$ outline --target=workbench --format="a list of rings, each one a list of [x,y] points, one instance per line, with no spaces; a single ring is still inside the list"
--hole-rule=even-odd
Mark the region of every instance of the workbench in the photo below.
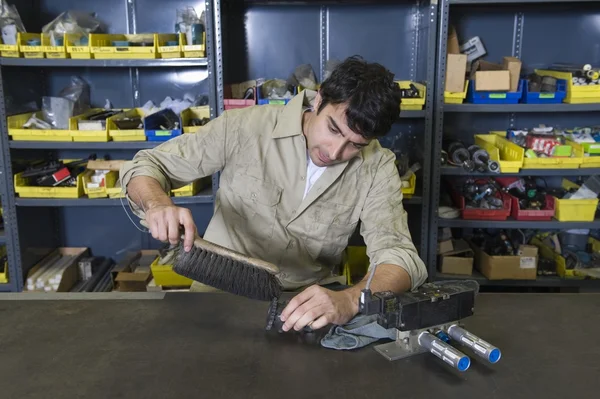
[[[174,293],[149,299],[73,300],[21,300],[28,294],[12,294],[16,300],[0,300],[0,397],[5,398],[261,398],[404,398],[596,398],[600,388],[600,294],[479,294],[474,316],[464,321],[467,329],[502,349],[502,358],[498,364],[490,365],[473,355],[471,368],[463,373],[453,370],[429,353],[390,363],[370,346],[353,352],[325,349],[309,337],[291,333],[282,334],[264,329],[268,304],[220,293]]]

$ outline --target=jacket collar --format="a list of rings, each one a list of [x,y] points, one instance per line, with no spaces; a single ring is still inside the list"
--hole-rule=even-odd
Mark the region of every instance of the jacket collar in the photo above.
[[[302,127],[302,119],[305,96],[305,92],[302,91],[289,101],[283,108],[277,120],[277,122],[273,132],[273,138],[281,138],[290,137],[303,134]]]

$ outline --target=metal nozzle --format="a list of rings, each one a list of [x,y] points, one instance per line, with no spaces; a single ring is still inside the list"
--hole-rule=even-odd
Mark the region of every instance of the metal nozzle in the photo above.
[[[470,366],[471,361],[469,357],[441,340],[427,331],[421,332],[418,337],[418,342],[420,346],[426,349],[431,353],[442,360],[460,371],[466,371]]]
[[[487,360],[491,363],[497,363],[501,357],[501,353],[499,349],[457,325],[451,325],[447,330],[448,335],[454,340],[470,348],[479,356]]]

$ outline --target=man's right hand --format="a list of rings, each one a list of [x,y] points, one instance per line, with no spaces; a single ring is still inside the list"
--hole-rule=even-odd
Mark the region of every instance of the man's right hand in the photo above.
[[[186,252],[190,251],[193,245],[197,230],[190,210],[172,205],[159,205],[149,208],[145,213],[145,218],[151,233],[154,238],[163,242],[168,242],[173,245],[179,242],[181,233],[180,228],[182,225],[184,229],[184,249]]]

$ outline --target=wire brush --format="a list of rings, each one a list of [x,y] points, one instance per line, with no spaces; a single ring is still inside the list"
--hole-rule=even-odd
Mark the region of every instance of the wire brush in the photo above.
[[[279,267],[271,263],[258,259],[250,257],[238,252],[208,241],[198,236],[195,237],[194,244],[191,250],[187,253],[183,248],[183,236],[182,235],[178,244],[171,247],[167,256],[174,258],[173,271],[193,280],[230,293],[258,300],[271,301],[281,295],[282,287],[277,277],[280,272]],[[146,221],[141,219],[141,224],[148,228]]]

